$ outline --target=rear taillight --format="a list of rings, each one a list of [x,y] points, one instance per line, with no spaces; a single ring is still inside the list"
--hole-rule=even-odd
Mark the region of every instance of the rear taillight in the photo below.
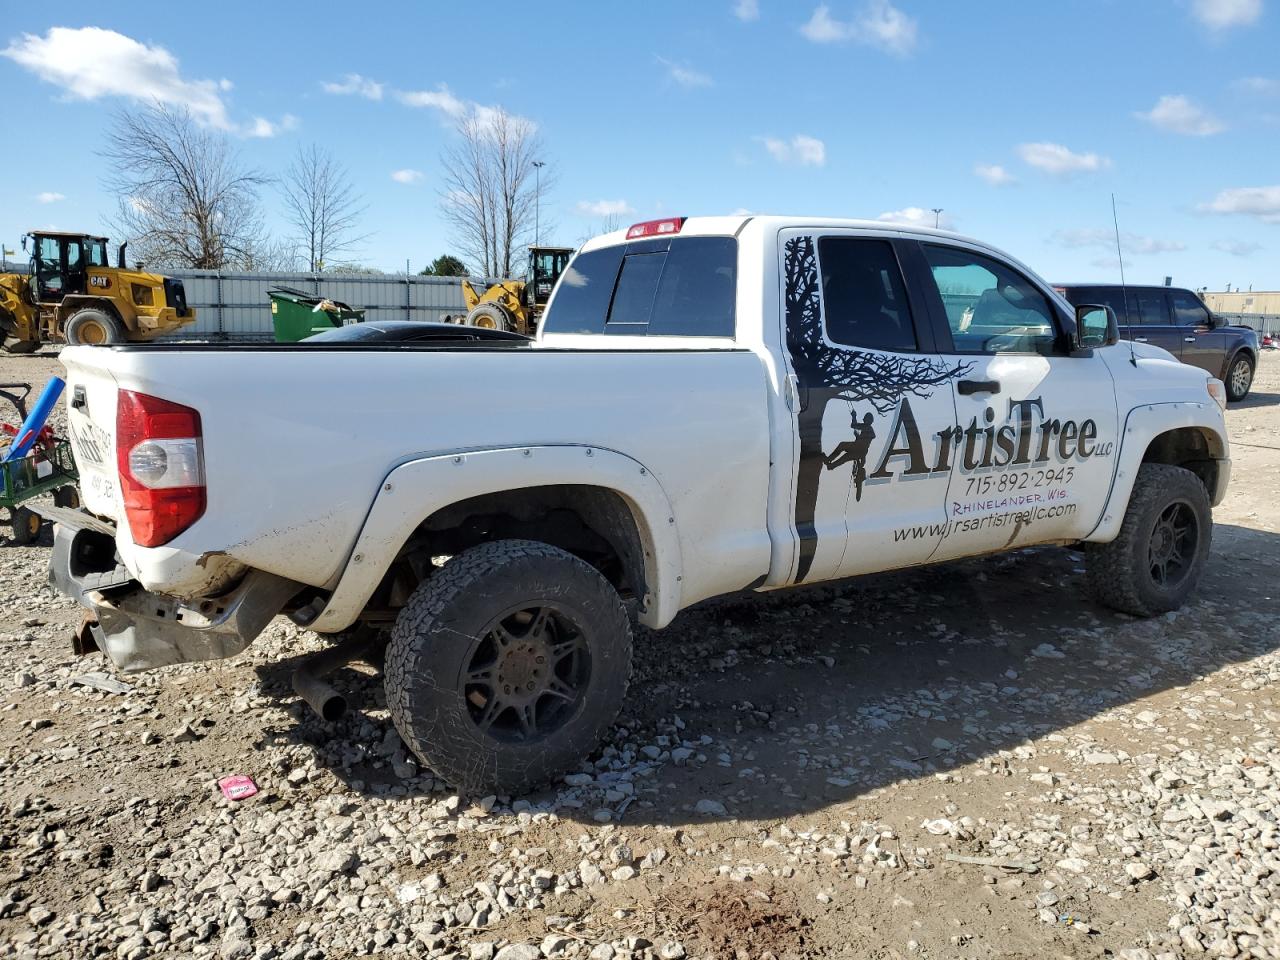
[[[686,219],[683,216],[643,222],[632,225],[625,234],[627,240],[652,236],[671,235],[679,233]]]
[[[118,397],[116,432],[117,460],[126,517],[134,542],[141,546],[152,547],[167,543],[194,523],[205,512],[206,496],[199,412],[191,408],[141,393],[121,390]]]

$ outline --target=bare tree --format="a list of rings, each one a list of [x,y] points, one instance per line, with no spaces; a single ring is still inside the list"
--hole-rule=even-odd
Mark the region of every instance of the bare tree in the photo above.
[[[119,237],[129,240],[136,258],[156,266],[218,269],[242,265],[265,240],[257,190],[267,181],[259,172],[243,167],[224,134],[197,125],[188,111],[158,103],[135,110],[121,110],[114,119],[101,155],[111,169],[104,184],[118,198],[118,214],[113,229]]]
[[[315,272],[335,263],[338,256],[354,248],[369,236],[356,234],[358,222],[365,209],[345,170],[327,151],[314,144],[309,147],[300,147],[281,183],[286,219],[297,232],[294,239],[309,268]]]
[[[534,162],[541,155],[542,145],[533,123],[499,108],[474,110],[457,123],[458,144],[443,155],[444,191],[441,202],[443,216],[453,229],[455,242],[465,256],[487,277],[509,277],[520,258],[519,249],[531,240],[538,203],[539,178],[535,176]],[[555,179],[545,167],[540,174],[540,189],[545,192]]]

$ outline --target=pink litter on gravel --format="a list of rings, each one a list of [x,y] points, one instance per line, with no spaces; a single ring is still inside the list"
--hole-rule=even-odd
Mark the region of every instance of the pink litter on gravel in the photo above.
[[[217,781],[223,795],[229,800],[236,801],[254,796],[258,791],[257,785],[252,778],[246,775],[233,775]]]

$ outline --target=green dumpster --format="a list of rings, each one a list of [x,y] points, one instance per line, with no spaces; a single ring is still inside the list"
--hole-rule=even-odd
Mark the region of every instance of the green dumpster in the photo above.
[[[328,298],[287,287],[280,287],[266,291],[270,299],[275,341],[281,343],[297,342],[317,333],[364,320],[364,311],[352,308],[348,305]]]

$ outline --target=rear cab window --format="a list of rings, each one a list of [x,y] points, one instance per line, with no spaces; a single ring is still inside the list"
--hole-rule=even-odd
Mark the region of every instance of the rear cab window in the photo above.
[[[562,277],[542,323],[543,334],[613,334],[655,336],[734,338],[735,332],[737,241],[729,236],[690,236],[658,239],[645,239],[584,252],[574,259]]]

